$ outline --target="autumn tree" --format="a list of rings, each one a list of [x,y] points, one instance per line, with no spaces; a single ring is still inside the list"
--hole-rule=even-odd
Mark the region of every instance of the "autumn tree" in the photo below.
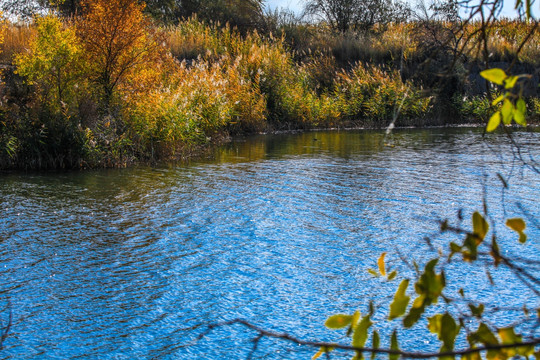
[[[105,110],[109,113],[111,104],[118,90],[126,90],[136,83],[135,78],[140,78],[159,75],[155,70],[162,62],[165,56],[161,45],[156,38],[156,32],[152,29],[149,19],[142,13],[146,5],[136,0],[85,0],[83,4],[83,15],[79,20],[77,26],[77,33],[81,41],[87,58],[86,63],[90,80],[98,86]]]
[[[35,38],[31,41],[29,49],[25,52],[16,55],[14,62],[17,68],[17,73],[25,77],[28,83],[37,87],[38,93],[42,95],[42,100],[58,112],[73,103],[74,97],[75,84],[81,79],[81,47],[76,37],[75,31],[61,22],[59,18],[51,16],[36,19],[36,26],[37,32]]]

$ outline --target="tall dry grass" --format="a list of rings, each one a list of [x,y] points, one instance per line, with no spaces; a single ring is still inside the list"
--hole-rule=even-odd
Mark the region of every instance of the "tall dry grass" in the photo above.
[[[35,26],[32,24],[15,24],[8,22],[4,28],[4,42],[0,44],[1,53],[0,54],[0,64],[9,65],[13,62],[13,56],[24,51],[28,48],[30,43],[37,33]]]
[[[417,31],[418,24],[391,24],[368,33],[336,34],[323,26],[303,25],[296,30],[291,25],[280,35],[252,33],[242,34],[227,26],[207,24],[192,18],[163,29],[166,49],[171,56],[161,63],[147,66],[155,73],[151,86],[141,81],[141,74],[119,90],[116,106],[118,111],[99,119],[99,97],[91,83],[83,89],[78,82],[75,93],[88,92],[85,96],[74,97],[74,105],[65,101],[59,102],[60,110],[55,113],[60,125],[68,117],[70,123],[78,125],[65,135],[64,143],[71,145],[73,136],[82,147],[77,152],[85,166],[106,166],[132,161],[124,159],[157,159],[177,155],[186,149],[232,134],[260,132],[270,129],[289,129],[342,126],[351,124],[383,127],[396,117],[419,124],[418,119],[426,119],[434,103],[418,85],[406,80],[407,72],[401,68],[414,68],[415,62],[427,57],[426,49]],[[21,126],[2,139],[0,146],[11,150],[22,144],[42,144],[48,137],[38,125],[51,116],[51,109],[37,96],[33,96],[30,89],[28,99],[10,100],[16,105],[3,105],[3,114],[14,114],[10,121]],[[491,29],[490,48],[494,59],[512,55],[529,28],[521,23],[501,22],[500,27]],[[37,35],[35,26],[6,26],[2,57],[3,64],[12,64],[14,54],[26,52]],[[464,98],[457,94],[447,94],[458,114],[465,116],[484,116],[488,110],[484,97]],[[538,34],[534,34],[530,44],[525,45],[519,58],[523,61],[538,61]],[[472,62],[480,58],[473,51],[467,55]],[[477,25],[472,24],[465,30],[473,33]],[[538,101],[529,101],[531,107],[538,108]],[[74,111],[67,113],[65,103]],[[291,35],[302,37],[291,41]],[[49,84],[42,84],[41,89],[47,89]],[[0,154],[0,163],[7,157]],[[52,143],[50,154],[55,154]],[[79,64],[82,69],[89,64]]]

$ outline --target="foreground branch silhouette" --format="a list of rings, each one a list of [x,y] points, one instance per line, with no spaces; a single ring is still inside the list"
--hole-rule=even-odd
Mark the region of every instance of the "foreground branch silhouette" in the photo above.
[[[4,342],[8,336],[9,333],[12,325],[13,315],[12,313],[11,302],[9,299],[7,305],[7,310],[9,311],[9,315],[7,324],[5,328],[3,328],[3,324],[0,320],[0,349],[1,351],[4,347]]]
[[[360,347],[330,342],[319,342],[299,339],[287,333],[280,333],[265,329],[253,324],[248,321],[241,319],[233,319],[233,320],[207,325],[207,330],[198,336],[197,341],[205,337],[216,328],[238,325],[244,326],[258,333],[253,341],[255,350],[259,340],[264,337],[285,340],[299,345],[317,348],[336,349],[361,353],[384,354],[397,355],[404,358],[419,359],[437,358],[453,356],[475,354],[490,350],[497,350],[535,346],[540,344],[540,338],[535,338],[518,343],[489,345],[461,350],[442,352],[414,352],[381,348]]]

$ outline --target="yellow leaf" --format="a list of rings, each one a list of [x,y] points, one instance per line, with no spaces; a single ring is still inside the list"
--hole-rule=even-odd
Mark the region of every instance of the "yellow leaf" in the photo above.
[[[499,103],[504,100],[505,96],[503,95],[498,96],[492,103],[492,106],[494,106],[498,104]]]
[[[319,358],[322,354],[327,353],[329,353],[335,349],[332,347],[321,347],[319,351],[312,357],[312,360]]]
[[[376,271],[372,269],[368,269],[367,272],[376,277],[379,277],[379,275]]]
[[[503,103],[503,105],[500,112],[501,114],[503,123],[507,125],[511,122],[513,116],[513,112],[514,108],[510,101],[511,100],[505,99]]]
[[[481,243],[482,240],[483,241],[489,229],[489,225],[485,219],[479,212],[475,212],[472,217],[473,227],[473,231],[478,237]]]
[[[406,291],[409,284],[409,279],[403,279],[394,297],[392,304],[390,305],[390,309],[389,320],[402,316],[405,312],[407,306],[410,300],[410,297],[406,295]]]
[[[495,83],[499,85],[503,85],[504,81],[507,77],[506,73],[501,69],[497,68],[496,68],[485,70],[480,73],[482,77],[491,82]]]
[[[352,323],[352,327],[356,327],[361,316],[361,313],[359,311],[355,311],[355,313],[353,315],[351,323]]]
[[[386,276],[385,264],[384,260],[386,255],[386,252],[383,252],[379,258],[377,264],[378,262],[378,265],[379,271],[382,276]]]
[[[517,81],[519,78],[516,76],[511,76],[504,80],[505,89],[512,89],[515,85]]]
[[[522,218],[513,218],[512,219],[508,219],[506,222],[506,226],[515,231],[519,234],[519,240],[521,243],[525,243],[527,239],[527,235],[524,232],[525,228],[526,230],[526,225]]]
[[[522,126],[526,126],[527,124],[525,117],[525,114],[518,109],[516,108],[514,111],[513,115],[514,121],[518,124]]]
[[[320,349],[312,358],[312,360],[316,360],[317,359],[322,355],[325,353],[325,348],[320,348]]]
[[[521,232],[525,230],[526,229],[526,225],[523,219],[519,218],[511,218],[513,219],[508,219],[506,222],[506,226],[513,230],[517,232]]]
[[[354,316],[342,314],[338,314],[330,316],[326,321],[324,325],[328,328],[333,329],[338,329],[343,328],[347,326],[352,323],[351,322]]]
[[[493,114],[489,120],[486,130],[487,132],[491,132],[495,130],[499,125],[501,121],[501,114],[498,110],[495,114]]]

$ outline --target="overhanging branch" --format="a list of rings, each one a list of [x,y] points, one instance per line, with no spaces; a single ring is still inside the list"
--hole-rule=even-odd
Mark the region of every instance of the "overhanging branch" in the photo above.
[[[242,325],[258,333],[256,340],[256,344],[263,337],[279,339],[295,343],[295,344],[317,348],[329,348],[364,353],[399,355],[401,358],[419,359],[438,358],[472,354],[490,350],[497,350],[535,346],[540,344],[540,338],[537,338],[519,343],[505,344],[496,344],[460,350],[444,352],[413,352],[380,348],[358,347],[336,343],[301,340],[286,333],[279,333],[264,329],[245,320],[241,319],[236,319],[208,325],[208,329],[200,335],[197,340],[202,339],[215,329],[220,327],[236,325],[237,324]]]

